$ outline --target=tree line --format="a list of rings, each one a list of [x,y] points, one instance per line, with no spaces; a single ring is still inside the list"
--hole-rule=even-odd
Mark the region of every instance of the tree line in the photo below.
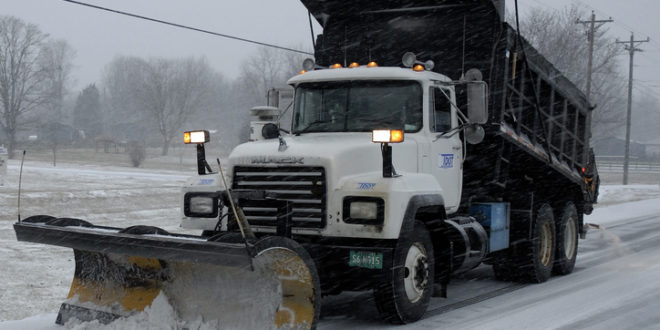
[[[174,139],[180,136],[185,129],[206,128],[220,131],[222,141],[228,148],[247,140],[249,125],[249,108],[266,103],[266,93],[269,88],[285,84],[286,80],[297,72],[303,57],[268,48],[259,48],[253,56],[244,61],[238,78],[230,81],[211,67],[204,57],[169,58],[159,57],[145,59],[133,56],[117,56],[103,68],[102,79],[97,83],[91,83],[77,93],[71,90],[75,52],[65,40],[52,39],[35,25],[12,16],[0,16],[0,143],[6,144],[10,155],[14,155],[20,131],[39,132],[39,138],[54,148],[59,144],[75,142],[86,146],[97,140],[137,141],[162,147],[162,155],[167,155]],[[77,94],[67,107],[67,96]]]

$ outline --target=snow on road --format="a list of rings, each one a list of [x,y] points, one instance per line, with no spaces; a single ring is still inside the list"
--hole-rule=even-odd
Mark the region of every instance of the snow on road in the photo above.
[[[587,240],[581,240],[575,272],[568,276],[554,277],[546,283],[535,285],[522,285],[494,281],[489,267],[480,267],[449,284],[449,299],[434,298],[425,319],[397,329],[451,328],[456,329],[534,329],[585,328],[602,329],[625,328],[660,328],[660,317],[657,311],[660,299],[660,185],[632,185],[628,186],[602,186],[601,203],[585,221],[601,225],[603,229],[590,231]],[[58,164],[56,168],[47,163],[32,162],[24,167],[21,215],[47,214],[84,218],[94,223],[121,227],[135,224],[156,225],[176,232],[179,220],[179,188],[190,172],[136,169],[110,166]],[[11,161],[5,186],[0,186],[0,277],[0,329],[63,329],[53,323],[60,304],[67,295],[74,267],[71,249],[17,242],[12,226],[16,218],[17,163]],[[358,293],[325,298],[319,329],[378,329],[390,327],[378,320],[370,293]],[[151,321],[151,329],[165,326],[155,313],[141,319],[112,324],[108,329],[144,327]],[[99,324],[70,325],[77,329],[97,329]]]

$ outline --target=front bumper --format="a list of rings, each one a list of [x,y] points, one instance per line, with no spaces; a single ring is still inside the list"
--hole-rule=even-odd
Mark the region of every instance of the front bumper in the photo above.
[[[374,288],[376,284],[388,280],[393,264],[393,260],[396,240],[355,239],[345,239],[321,238],[314,240],[297,240],[309,253],[314,260],[320,277],[322,291],[326,294],[344,291],[360,291]],[[368,268],[351,265],[350,260],[351,251],[382,254],[382,267],[374,268]]]

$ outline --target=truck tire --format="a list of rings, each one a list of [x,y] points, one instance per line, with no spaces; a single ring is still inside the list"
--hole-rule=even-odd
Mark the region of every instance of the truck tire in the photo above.
[[[377,286],[374,291],[375,302],[381,317],[388,322],[396,324],[404,324],[414,322],[420,319],[426,311],[433,292],[434,264],[433,245],[428,231],[423,223],[417,221],[412,232],[402,234],[395,248],[393,266],[385,281]]]
[[[578,221],[577,210],[575,206],[572,202],[568,202],[565,206],[556,228],[556,232],[557,240],[555,254],[555,261],[553,269],[553,274],[563,275],[570,274],[574,268],[576,259],[578,244]]]
[[[532,240],[519,244],[516,248],[517,270],[515,275],[520,280],[524,282],[537,283],[545,282],[551,277],[554,263],[556,239],[555,225],[552,208],[547,204],[542,204],[539,208],[533,220],[532,235]]]

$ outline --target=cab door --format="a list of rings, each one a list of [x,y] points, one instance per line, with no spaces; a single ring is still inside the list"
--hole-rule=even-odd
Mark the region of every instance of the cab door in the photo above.
[[[448,213],[457,211],[460,201],[462,186],[463,144],[458,126],[458,120],[455,105],[455,98],[453,90],[445,86],[434,86],[430,88],[430,112],[431,148],[430,156],[431,168],[431,172],[437,179],[444,192],[445,207]]]

